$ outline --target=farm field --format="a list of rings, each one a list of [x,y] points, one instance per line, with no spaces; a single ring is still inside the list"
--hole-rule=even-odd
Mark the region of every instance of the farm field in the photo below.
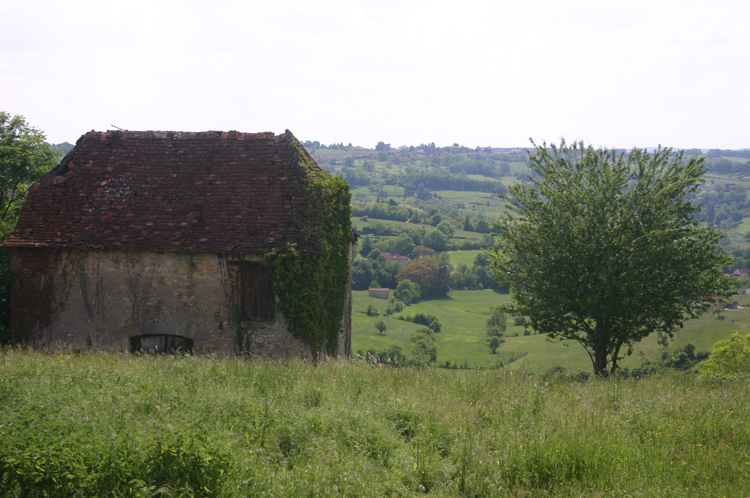
[[[447,299],[422,301],[406,308],[399,314],[383,316],[387,304],[386,300],[369,297],[367,291],[353,292],[352,351],[371,349],[382,350],[396,344],[405,352],[411,351],[410,335],[423,326],[398,319],[398,315],[431,314],[439,318],[443,331],[435,334],[438,356],[437,362],[488,368],[496,367],[501,357],[506,369],[542,372],[554,365],[560,365],[572,370],[591,370],[591,363],[585,351],[576,343],[549,342],[544,334],[524,336],[524,327],[513,325],[512,317],[509,317],[505,341],[494,356],[487,345],[486,324],[491,306],[509,301],[509,294],[499,294],[491,290],[452,291]],[[736,330],[746,334],[750,329],[750,308],[724,311],[722,321],[709,313],[697,319],[686,322],[685,327],[675,335],[668,348],[673,350],[688,343],[694,344],[698,351],[710,351],[715,342],[729,338]],[[657,360],[664,348],[658,345],[656,333],[636,344],[632,356],[626,358],[620,365],[630,368],[639,367],[645,359]],[[387,331],[381,336],[373,324],[382,319],[387,325]],[[379,310],[381,316],[371,317],[365,313],[369,304]],[[750,304],[750,296],[736,296],[736,300],[742,305]]]
[[[360,361],[332,361],[319,364],[206,357],[136,356],[125,354],[90,353],[53,355],[17,351],[0,351],[0,495],[4,496],[201,496],[224,497],[269,496],[529,497],[632,496],[747,497],[750,493],[750,386],[745,379],[703,382],[690,375],[651,377],[638,380],[593,379],[585,382],[505,370],[477,371],[380,367]]]
[[[437,190],[432,193],[439,195],[442,200],[447,201],[454,204],[463,203],[468,211],[475,211],[484,214],[496,217],[503,213],[503,207],[500,198],[495,194],[487,192],[465,191]]]

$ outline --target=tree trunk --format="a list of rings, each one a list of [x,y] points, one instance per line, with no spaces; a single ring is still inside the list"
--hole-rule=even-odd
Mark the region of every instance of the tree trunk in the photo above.
[[[593,366],[595,375],[600,376],[607,376],[607,353],[608,353],[606,345],[607,343],[608,331],[597,324],[596,331],[596,340],[594,350]]]
[[[612,367],[610,373],[610,375],[614,375],[615,371],[619,368],[619,365],[617,365],[617,361],[621,344],[622,343],[618,343],[612,355]]]

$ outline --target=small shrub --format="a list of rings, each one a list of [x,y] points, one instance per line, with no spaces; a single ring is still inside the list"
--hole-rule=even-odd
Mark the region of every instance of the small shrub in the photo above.
[[[434,362],[437,357],[437,348],[434,342],[434,337],[432,331],[428,328],[423,328],[411,335],[410,341],[414,343],[414,347],[412,351],[413,356],[419,361],[430,363]]]
[[[403,319],[414,323],[427,326],[431,330],[436,333],[441,332],[441,326],[437,318],[433,315],[418,313],[414,316],[399,317],[399,319]]]
[[[377,316],[379,316],[379,313],[374,305],[368,305],[366,312],[367,315],[372,317]]]
[[[554,365],[546,370],[542,375],[542,380],[547,381],[553,378],[557,378],[565,376],[567,370],[564,366],[558,365]]]
[[[525,331],[524,329],[523,335],[526,336],[530,336],[531,334],[530,330],[526,329]]]
[[[523,316],[519,317],[514,317],[514,325],[517,326],[525,326],[525,317],[521,317]]]

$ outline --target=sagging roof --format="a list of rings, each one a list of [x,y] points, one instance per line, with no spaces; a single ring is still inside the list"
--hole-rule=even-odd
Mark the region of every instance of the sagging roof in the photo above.
[[[140,250],[261,254],[293,242],[305,248],[305,240],[293,218],[306,208],[301,179],[306,173],[300,162],[306,161],[324,175],[288,129],[285,134],[225,132],[185,132],[129,131],[89,132],[81,137],[74,148],[59,165],[32,187],[22,209],[19,221],[10,238],[3,244],[7,247],[30,247]]]

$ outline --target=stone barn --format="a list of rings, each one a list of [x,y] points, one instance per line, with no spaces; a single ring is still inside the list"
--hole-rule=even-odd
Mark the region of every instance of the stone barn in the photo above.
[[[350,196],[345,182],[322,171],[288,130],[284,134],[224,132],[189,133],[144,131],[88,132],[58,166],[31,188],[14,231],[4,245],[9,249],[15,280],[12,290],[12,340],[38,348],[167,351],[179,348],[200,353],[243,353],[271,357],[317,357],[318,352],[349,356],[351,347],[351,288],[348,280],[352,235],[348,217]],[[268,255],[295,255],[305,268],[333,266],[337,269],[299,276],[287,273],[284,282],[297,281],[294,289],[276,288],[285,268]],[[317,317],[313,304],[320,298],[327,317]],[[328,332],[322,335],[316,328],[328,323]]]

